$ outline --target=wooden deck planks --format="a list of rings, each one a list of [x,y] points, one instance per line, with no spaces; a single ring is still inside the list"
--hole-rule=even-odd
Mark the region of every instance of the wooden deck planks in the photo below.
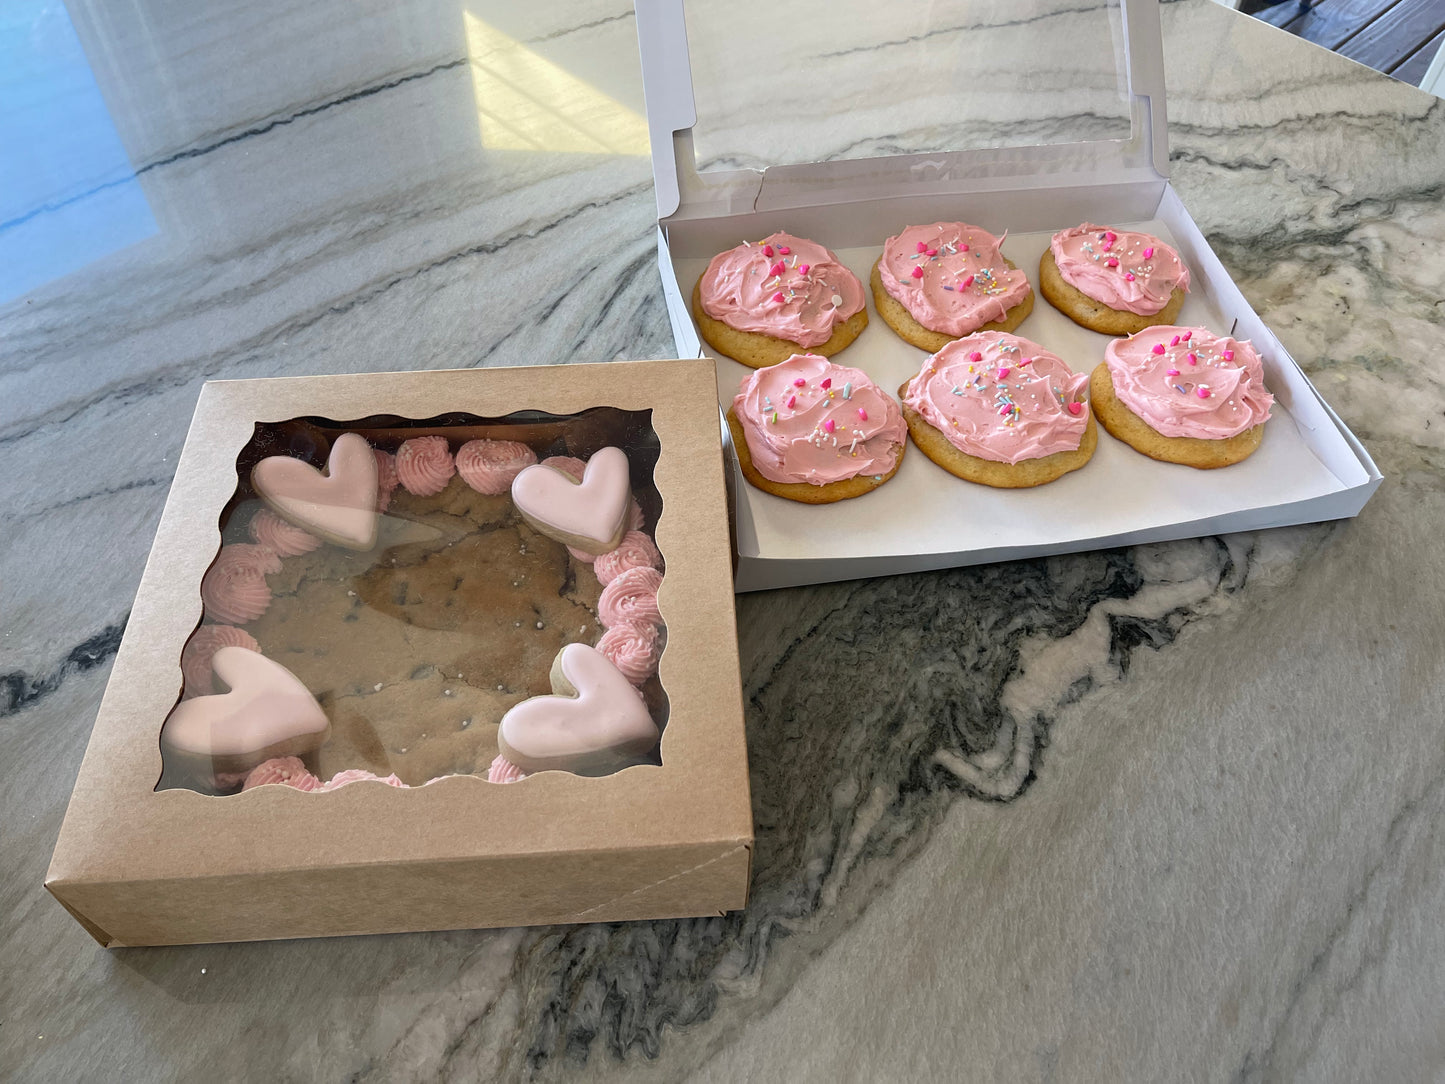
[[[1282,29],[1328,49],[1335,51],[1363,28],[1380,18],[1404,0],[1323,0],[1318,5],[1284,23]]]
[[[1435,56],[1445,44],[1445,31],[1441,31],[1427,43],[1421,46],[1388,74],[1415,87],[1419,85]]]
[[[1382,72],[1390,72],[1418,50],[1421,45],[1445,29],[1445,0],[1400,0],[1386,12],[1352,36],[1336,50],[1340,54]]]

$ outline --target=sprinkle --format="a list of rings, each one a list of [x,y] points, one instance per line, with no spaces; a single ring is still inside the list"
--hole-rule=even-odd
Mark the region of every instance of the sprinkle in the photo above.
[[[954,291],[954,286],[944,285],[943,288],[944,290],[952,292]]]
[[[977,351],[974,351],[969,354],[969,360],[973,362],[981,361],[982,357],[981,353]]]
[[[795,378],[792,384],[796,387],[804,387],[806,382],[803,378]]]
[[[1135,281],[1135,275],[1131,272],[1126,272],[1125,276],[1127,281]]]
[[[916,251],[919,253],[926,253],[928,246],[923,242],[917,242],[916,247]]]
[[[1024,358],[1018,361],[1019,368],[1026,367],[1032,364],[1033,358]]]
[[[1107,252],[1112,249],[1113,245],[1113,241],[1106,241],[1102,247],[1105,252]]]
[[[1210,397],[1210,389],[1206,386],[1202,385],[1197,388],[1196,393],[1200,399],[1205,399]]]
[[[935,248],[931,248],[927,250],[927,255],[930,257],[936,257],[938,254],[938,250]]]
[[[920,279],[923,277],[924,273],[920,266],[915,266],[912,271],[912,277],[916,279]]]
[[[1001,416],[1008,416],[1012,411],[1014,407],[1010,404],[1006,404],[998,410],[998,414]]]
[[[1181,386],[1175,383],[1174,388],[1181,394],[1186,394],[1185,389]]]
[[[961,283],[962,288],[966,289],[972,286],[975,280],[975,276],[970,275]]]
[[[774,411],[771,418],[772,424],[777,424],[779,415],[776,411]]]
[[[773,295],[772,300],[777,303],[782,303],[786,300],[785,296],[782,292],[778,292]]]
[[[1176,369],[1172,368],[1166,371],[1166,375],[1172,376],[1176,376],[1180,375],[1180,371]]]
[[[781,255],[787,256],[791,253],[790,247],[786,246],[779,246],[778,251]]]
[[[1234,360],[1234,351],[1230,350],[1224,350],[1221,355],[1224,361],[1231,362]]]
[[[763,250],[765,256],[769,258],[773,257],[775,253],[773,247],[770,245],[764,245]]]
[[[840,307],[843,301],[840,295],[835,293],[831,296],[830,300],[834,307]]]
[[[788,409],[794,409],[796,404],[796,395],[790,395],[785,404]]]
[[[780,260],[771,266],[769,272],[769,277],[780,277],[786,270],[786,265]]]
[[[1153,247],[1146,247],[1142,253],[1142,257],[1147,260],[1153,257],[1154,251]]]
[[[868,415],[866,409],[862,408],[858,408],[858,413],[860,420],[864,421],[868,421]]]
[[[804,264],[797,269],[799,274],[805,276],[809,273],[810,265]]]
[[[821,382],[820,387],[823,389],[828,389],[832,386],[832,382],[831,378],[824,378]]]
[[[1076,416],[1081,413],[1083,406],[1082,402],[1071,402],[1067,404],[1067,408],[1070,414]]]
[[[1161,344],[1157,344],[1152,348],[1152,352],[1157,355],[1163,355],[1165,352],[1165,347]]]
[[[1113,268],[1119,265],[1118,259],[1111,257],[1105,261],[1107,266]]]
[[[1000,367],[997,371],[996,376],[998,380],[1002,380],[1010,374],[1011,370],[1009,367]]]
[[[1112,231],[1106,231],[1105,235],[1105,239],[1111,243],[1117,240],[1117,234]]]
[[[852,390],[852,386],[851,382],[846,382],[844,388],[844,399],[847,400],[851,399]]]
[[[1175,346],[1179,344],[1181,340],[1179,335],[1175,335],[1171,341],[1170,345]]]
[[[1192,365],[1197,365],[1197,356],[1191,351],[1187,356],[1188,363]]]
[[[1191,339],[1192,335],[1192,330],[1189,330],[1182,336],[1183,340],[1187,342]]]
[[[951,393],[955,395],[959,395],[963,394],[959,387],[955,384],[951,389]]]
[[[835,432],[836,425],[833,419],[830,418],[825,421],[823,427],[826,432],[831,433]]]

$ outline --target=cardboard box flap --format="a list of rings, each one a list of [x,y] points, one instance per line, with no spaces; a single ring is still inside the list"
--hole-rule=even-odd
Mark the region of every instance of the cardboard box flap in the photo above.
[[[694,218],[968,188],[992,181],[1012,188],[1033,178],[1105,173],[1115,183],[1163,179],[1168,161],[1162,46],[1157,0],[1114,0],[1082,9],[1066,0],[1034,0],[903,7],[850,0],[790,17],[777,16],[775,3],[693,7],[685,18],[681,0],[636,0],[637,19],[659,218]],[[850,94],[848,71],[854,57],[876,66],[880,50],[892,54],[902,90],[918,99],[915,123],[939,149],[922,154],[880,155],[895,139],[890,113]],[[752,27],[769,45],[757,55],[727,54],[725,44],[743,36],[712,25],[718,18]],[[812,147],[832,146],[838,123],[856,135],[844,154],[824,163],[808,161]],[[1040,35],[1070,42],[1067,66],[1043,67]],[[755,130],[763,146],[796,147],[796,159],[776,163],[745,140]],[[873,116],[888,130],[869,131]]]

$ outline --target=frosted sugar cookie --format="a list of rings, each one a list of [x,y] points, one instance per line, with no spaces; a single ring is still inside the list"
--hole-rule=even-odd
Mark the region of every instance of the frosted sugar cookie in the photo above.
[[[1190,279],[1188,271],[1175,250],[1153,235],[1086,223],[1055,233],[1040,262],[1040,290],[1049,302],[1075,322],[1091,330],[1112,335],[1133,334],[1155,324],[1172,325],[1181,310]]]

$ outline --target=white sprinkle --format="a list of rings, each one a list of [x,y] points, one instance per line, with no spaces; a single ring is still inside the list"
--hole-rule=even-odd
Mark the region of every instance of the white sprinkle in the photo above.
[[[207,973],[207,969],[205,968],[201,968],[199,972],[203,975]]]
[[[450,697],[454,693],[449,689],[444,689],[444,696]]]
[[[833,294],[830,299],[835,308],[841,306],[843,300],[839,294]]]
[[[355,590],[348,590],[347,593],[348,597],[357,597]]]
[[[499,683],[496,687],[498,692],[499,691],[504,691],[504,685]]]
[[[543,622],[537,621],[535,627],[539,630],[544,628]]]
[[[372,687],[375,692],[381,692],[383,688],[383,683],[377,683]]]

